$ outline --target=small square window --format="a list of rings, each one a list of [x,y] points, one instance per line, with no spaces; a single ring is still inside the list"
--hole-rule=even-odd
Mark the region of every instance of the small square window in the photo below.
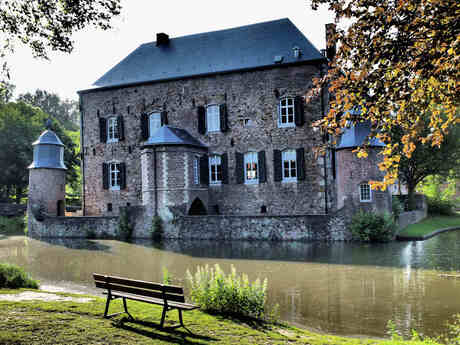
[[[371,202],[371,195],[372,197],[370,185],[366,183],[362,183],[364,184],[360,184],[359,188],[360,194],[360,202]]]

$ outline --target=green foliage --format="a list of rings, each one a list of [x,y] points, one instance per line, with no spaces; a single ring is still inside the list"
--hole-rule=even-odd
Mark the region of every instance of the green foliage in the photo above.
[[[437,198],[427,198],[427,202],[428,212],[431,215],[445,215],[449,216],[454,214],[453,207],[454,209],[455,204],[453,201]]]
[[[387,214],[382,215],[377,213],[367,212],[361,210],[353,216],[352,221],[350,225],[350,229],[352,233],[353,239],[365,242],[389,242],[394,238],[397,228],[397,227],[391,215]]]
[[[0,288],[8,288],[12,289],[23,288],[29,288],[38,289],[38,281],[31,279],[28,275],[22,268],[15,265],[5,264],[0,263]]]
[[[455,194],[456,183],[457,181],[455,174],[453,170],[451,176],[445,177],[446,176],[434,175],[428,176],[420,185],[419,190],[426,196],[432,198],[444,200],[452,200]]]
[[[10,217],[12,218],[4,217],[0,216],[0,234],[8,235],[19,234],[24,234],[25,230],[25,224],[24,217]]]
[[[172,280],[173,278],[171,274],[170,273],[167,268],[163,267],[162,272],[163,270],[163,284],[170,285],[172,284]]]
[[[400,214],[404,211],[404,206],[403,204],[397,196],[393,196],[392,199],[392,214],[395,219],[398,219]]]
[[[247,274],[238,277],[235,267],[231,266],[231,273],[227,275],[221,269],[217,263],[212,269],[207,265],[203,267],[198,266],[194,275],[187,269],[187,280],[191,289],[191,297],[194,302],[200,305],[203,310],[223,314],[228,314],[237,316],[261,318],[266,311],[266,300],[267,278],[261,283],[259,279],[250,284]]]
[[[154,216],[152,220],[151,232],[151,236],[153,240],[158,241],[162,240],[164,233],[163,226],[163,222],[160,216]]]
[[[120,211],[118,226],[118,238],[126,240],[131,239],[133,230],[134,230],[132,225],[130,222],[128,212],[125,208],[121,208]]]

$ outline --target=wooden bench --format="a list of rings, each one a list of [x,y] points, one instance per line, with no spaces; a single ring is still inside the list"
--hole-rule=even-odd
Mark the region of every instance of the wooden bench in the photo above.
[[[182,317],[182,310],[192,310],[200,307],[192,304],[185,303],[183,288],[178,286],[167,285],[149,282],[93,273],[96,287],[108,290],[103,294],[107,294],[107,300],[104,314],[104,318],[109,318],[124,313],[122,312],[108,315],[109,305],[112,300],[119,298],[123,299],[124,312],[126,312],[131,319],[135,320],[128,311],[126,301],[128,299],[153,304],[162,305],[163,309],[160,327],[163,328],[164,323],[167,311],[174,309],[178,309],[180,325],[174,326],[173,328],[181,326],[185,328]]]

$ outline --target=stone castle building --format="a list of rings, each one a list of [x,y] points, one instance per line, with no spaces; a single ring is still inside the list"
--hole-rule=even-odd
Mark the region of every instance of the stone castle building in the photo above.
[[[328,59],[336,48],[328,48],[326,56],[319,52],[288,18],[236,28],[175,38],[162,33],[157,35],[156,42],[143,44],[95,82],[92,88],[80,91],[83,198],[84,216],[118,216],[121,208],[137,209],[138,219],[159,215],[166,222],[189,215],[256,217],[258,223],[274,217],[294,217],[282,223],[291,228],[298,226],[297,216],[330,214],[343,207],[347,198],[359,207],[388,208],[387,198],[370,191],[368,181],[379,178],[375,154],[369,155],[374,159],[362,165],[349,153],[362,139],[362,128],[346,130],[341,145],[324,157],[315,155],[315,149],[325,138],[310,125],[327,112],[328,98],[326,91],[307,102],[306,98],[313,84],[313,79],[326,73]]]

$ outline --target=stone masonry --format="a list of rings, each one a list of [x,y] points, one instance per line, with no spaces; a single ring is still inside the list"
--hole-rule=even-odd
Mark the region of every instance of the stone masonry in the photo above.
[[[324,181],[323,158],[317,159],[314,155],[314,147],[321,142],[321,136],[311,128],[311,123],[321,117],[321,103],[319,98],[305,105],[304,125],[291,128],[278,128],[278,106],[280,98],[287,96],[304,96],[312,86],[312,78],[320,76],[320,65],[307,64],[296,66],[282,67],[153,83],[109,89],[104,89],[81,92],[84,173],[84,215],[117,215],[119,207],[143,205],[141,160],[143,140],[141,134],[140,120],[141,114],[156,111],[166,111],[169,125],[185,129],[194,137],[209,147],[209,154],[228,154],[228,184],[209,186],[208,210],[212,213],[218,204],[219,213],[233,215],[258,215],[264,205],[269,215],[323,214],[325,210],[325,186],[332,188],[332,180]],[[304,147],[305,171],[305,180],[291,183],[274,182],[273,150],[295,149]],[[235,176],[235,153],[265,151],[267,182],[253,185],[237,184]],[[198,133],[197,106],[223,103],[227,105],[229,131],[204,134]],[[120,191],[104,190],[102,186],[102,164],[111,161],[126,163],[126,188]],[[119,116],[123,116],[125,140],[114,143],[101,143],[99,137],[99,117]],[[189,205],[192,200],[185,200],[182,193],[168,193],[168,204]],[[184,169],[168,170],[168,179],[184,179]],[[243,126],[244,119],[249,119],[251,125]],[[159,169],[159,182],[164,177]],[[112,212],[108,211],[108,203],[112,204]]]

